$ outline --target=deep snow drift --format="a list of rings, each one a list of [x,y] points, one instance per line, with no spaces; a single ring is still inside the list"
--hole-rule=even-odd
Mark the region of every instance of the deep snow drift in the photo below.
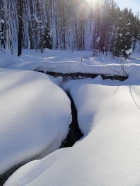
[[[51,79],[46,75],[40,73],[34,72],[16,70],[0,69],[0,175],[6,171],[13,166],[21,162],[40,154],[40,153],[47,154],[59,148],[60,145],[67,135],[69,126],[71,122],[71,112],[70,101],[65,92],[51,81],[52,79],[57,85],[58,83],[56,79],[52,77]]]
[[[87,186],[136,186],[140,185],[140,144],[139,146],[140,138],[140,85],[138,85],[139,79],[138,80],[137,85],[130,83],[130,80],[122,83],[117,81],[104,81],[99,77],[93,80],[89,79],[85,80],[70,81],[63,87],[69,91],[74,100],[78,113],[78,119],[79,125],[86,137],[73,147],[62,151],[59,150],[38,162],[34,161],[24,166],[14,173],[6,183],[5,186],[22,186],[26,185],[35,186],[41,185],[42,186]]]

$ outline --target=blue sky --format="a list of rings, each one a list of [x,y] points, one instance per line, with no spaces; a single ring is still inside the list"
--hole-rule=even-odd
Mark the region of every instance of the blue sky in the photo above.
[[[130,9],[131,8],[134,13],[134,14],[139,11],[140,13],[140,0],[115,0],[121,9],[128,7],[126,8]]]

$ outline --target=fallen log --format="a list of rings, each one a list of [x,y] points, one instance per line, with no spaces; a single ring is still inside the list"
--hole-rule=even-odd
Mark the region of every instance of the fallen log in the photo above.
[[[71,77],[73,79],[89,78],[94,78],[98,76],[99,75],[101,76],[103,80],[108,79],[115,80],[124,81],[129,78],[127,77],[129,76],[124,75],[126,76],[117,75],[105,74],[100,74],[84,73],[79,72],[75,73],[66,73],[56,72],[51,72],[49,71],[45,73],[54,77],[62,76],[65,80],[67,77]],[[45,72],[42,71],[37,71],[43,73]]]

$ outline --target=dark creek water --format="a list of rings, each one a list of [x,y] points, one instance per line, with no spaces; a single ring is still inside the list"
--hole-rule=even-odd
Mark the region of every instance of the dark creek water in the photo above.
[[[66,139],[65,139],[60,148],[67,147],[72,147],[76,141],[77,141],[84,136],[82,135],[84,134],[82,134],[80,129],[79,128],[77,118],[77,111],[73,101],[69,93],[68,96],[70,98],[71,102],[72,118],[72,123],[71,123],[69,132]]]

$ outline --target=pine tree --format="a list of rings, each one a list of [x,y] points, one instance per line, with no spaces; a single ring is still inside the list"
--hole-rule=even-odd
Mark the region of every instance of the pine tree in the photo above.
[[[126,58],[128,57],[128,55],[126,51],[130,49],[132,45],[132,40],[133,42],[132,37],[133,39],[132,34],[130,30],[131,22],[130,24],[129,19],[123,28],[119,28],[118,33],[119,31],[118,36],[116,42],[116,50],[115,54],[117,57],[122,56]]]
[[[5,49],[4,38],[4,20],[0,18],[0,45],[1,49]]]
[[[41,48],[45,49],[44,48],[52,49],[53,45],[53,41],[50,27],[49,22],[47,22],[47,24],[44,29],[44,32],[42,33],[41,40]]]

